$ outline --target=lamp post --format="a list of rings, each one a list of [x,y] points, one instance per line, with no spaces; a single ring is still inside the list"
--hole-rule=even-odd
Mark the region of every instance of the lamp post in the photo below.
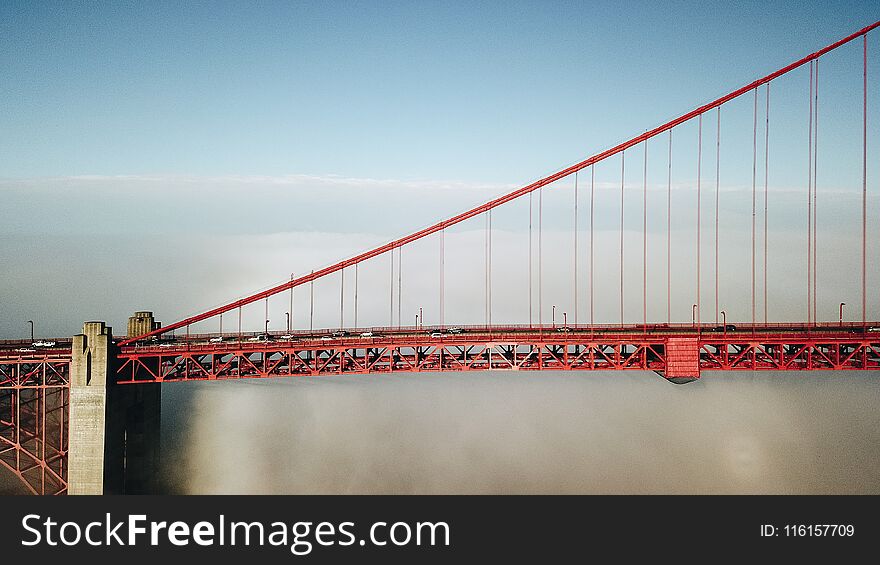
[[[567,312],[563,312],[564,321],[562,326],[567,328]]]
[[[841,302],[839,306],[839,320],[841,327],[843,324],[843,318],[844,306],[847,305],[843,302]]]
[[[285,312],[287,324],[287,329],[288,335],[291,331],[290,314],[290,313],[291,312]]]
[[[268,338],[268,331],[269,319],[266,319],[265,324],[265,334]]]
[[[720,313],[722,317],[723,333],[726,338],[727,329],[726,318],[726,312],[722,309]]]
[[[555,329],[555,317],[556,305],[552,305],[552,325]]]
[[[34,323],[32,320],[28,320],[29,325],[30,323],[30,327],[31,343],[35,342],[34,341]]]

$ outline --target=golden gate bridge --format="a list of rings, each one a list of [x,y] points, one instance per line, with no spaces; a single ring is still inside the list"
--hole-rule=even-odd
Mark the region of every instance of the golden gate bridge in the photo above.
[[[359,254],[163,327],[146,311],[131,317],[126,338],[113,338],[111,329],[101,322],[87,322],[82,335],[43,342],[24,340],[0,342],[0,464],[16,474],[29,491],[39,495],[120,490],[142,479],[130,468],[115,488],[106,468],[112,458],[109,426],[142,427],[147,401],[160,382],[438,371],[652,371],[675,383],[692,382],[704,371],[831,371],[880,369],[880,322],[871,320],[868,310],[868,226],[869,36],[880,21],[656,127],[543,178],[462,213]],[[851,43],[861,43],[856,65],[862,77],[859,104],[844,111],[860,117],[861,244],[858,250],[860,299],[856,321],[844,320],[844,303],[834,304],[837,319],[820,316],[818,264],[819,63],[827,54]],[[746,126],[751,144],[741,161],[749,178],[748,319],[731,321],[719,303],[720,180],[722,108],[738,100],[752,109]],[[772,133],[773,116],[805,105],[806,147],[803,197],[805,248],[776,250],[768,244],[771,153],[784,153]],[[528,318],[514,324],[492,324],[494,276],[498,259],[493,257],[492,211],[527,198],[528,261],[521,266],[527,285]],[[484,324],[458,324],[446,319],[446,234],[450,228],[469,220],[484,221],[483,264],[468,267],[483,272]],[[694,291],[690,322],[672,321],[673,225],[680,221],[672,206],[673,153],[691,151],[695,166]],[[573,183],[571,247],[573,308],[571,318],[545,301],[544,281],[560,278],[544,266],[544,191],[559,186],[563,180]],[[620,168],[619,274],[617,296],[595,296],[595,166],[602,164]],[[425,324],[421,311],[412,324],[402,322],[403,258],[423,252],[414,245],[429,238],[436,239],[438,323]],[[767,315],[773,295],[800,292],[786,286],[771,290],[767,275],[772,253],[801,254],[805,266],[802,322],[774,321]],[[339,325],[329,328],[314,328],[314,284],[339,276]],[[666,210],[648,207],[649,143],[659,148],[666,175]],[[626,166],[641,168],[641,225],[625,225],[625,192]],[[388,323],[358,324],[358,313],[366,295],[374,302],[380,294],[388,300]],[[380,289],[364,289],[358,277],[361,266],[386,261],[389,275]],[[285,330],[269,331],[269,299],[290,300]],[[295,288],[310,293],[308,328],[296,328],[293,312]],[[648,246],[648,218],[665,220],[665,244],[660,250]],[[771,86],[784,79],[804,83],[795,101],[771,93]],[[257,331],[243,327],[243,309],[264,307],[265,325]],[[596,301],[618,303],[619,320],[596,322]],[[580,194],[589,211],[589,242],[580,245],[578,201]],[[664,315],[649,317],[649,286],[664,286],[665,303],[653,307]],[[697,144],[675,143],[675,131],[696,126]],[[664,280],[649,272],[648,257],[665,257]],[[702,317],[707,301],[702,288],[711,282],[711,322]],[[641,319],[627,319],[625,306],[633,301],[641,306]],[[626,230],[641,234],[641,249],[626,246]],[[703,198],[714,198],[714,212],[705,218]],[[714,149],[714,160],[704,158],[704,136]],[[587,266],[588,280],[579,280],[578,260]],[[704,184],[706,164],[715,164],[714,176]],[[86,461],[95,449],[105,453],[98,463]],[[714,249],[707,255],[703,243],[708,231]],[[103,428],[103,432],[92,438],[81,429]],[[707,279],[704,254],[714,259]],[[206,325],[217,324],[218,332],[204,332]],[[633,257],[641,260],[641,269],[632,269]],[[632,297],[634,278],[642,292]],[[822,98],[823,108],[839,103]]]

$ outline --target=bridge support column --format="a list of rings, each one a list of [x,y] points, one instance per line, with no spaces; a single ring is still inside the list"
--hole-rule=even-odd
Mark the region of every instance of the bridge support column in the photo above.
[[[679,384],[691,382],[700,377],[699,354],[699,339],[687,337],[671,337],[667,339],[665,348],[666,368],[663,376],[672,383]]]
[[[82,334],[73,337],[70,376],[70,404],[68,470],[68,494],[113,494],[150,492],[153,488],[159,452],[159,425],[161,400],[159,384],[130,385],[115,385],[113,379],[116,358],[112,338],[112,329],[103,322],[85,322]]]

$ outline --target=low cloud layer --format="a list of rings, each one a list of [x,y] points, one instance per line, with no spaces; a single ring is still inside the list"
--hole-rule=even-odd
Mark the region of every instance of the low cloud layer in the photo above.
[[[880,388],[875,375],[862,373],[814,374],[706,374],[701,381],[676,387],[651,373],[485,373],[438,375],[423,374],[171,385],[163,392],[166,409],[165,466],[171,473],[168,488],[191,493],[879,493],[880,481],[874,471],[880,463],[880,417],[874,409],[880,401]]]

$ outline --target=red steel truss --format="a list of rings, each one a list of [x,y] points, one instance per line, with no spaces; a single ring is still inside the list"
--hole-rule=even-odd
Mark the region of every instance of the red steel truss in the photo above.
[[[70,352],[57,350],[50,353],[30,353],[0,352],[0,464],[14,473],[30,493],[43,495],[67,494],[67,468]]]
[[[117,382],[125,383],[409,372],[510,370],[517,371],[562,370],[640,370],[655,371],[671,379],[697,379],[701,370],[880,370],[880,334],[857,327],[833,330],[793,328],[741,329],[735,332],[705,331],[689,328],[644,331],[641,326],[611,331],[584,330],[560,331],[556,329],[512,331],[509,327],[438,337],[408,329],[386,332],[382,337],[342,337],[330,340],[312,339],[289,341],[209,343],[201,340],[181,341],[160,346],[120,348]]]

